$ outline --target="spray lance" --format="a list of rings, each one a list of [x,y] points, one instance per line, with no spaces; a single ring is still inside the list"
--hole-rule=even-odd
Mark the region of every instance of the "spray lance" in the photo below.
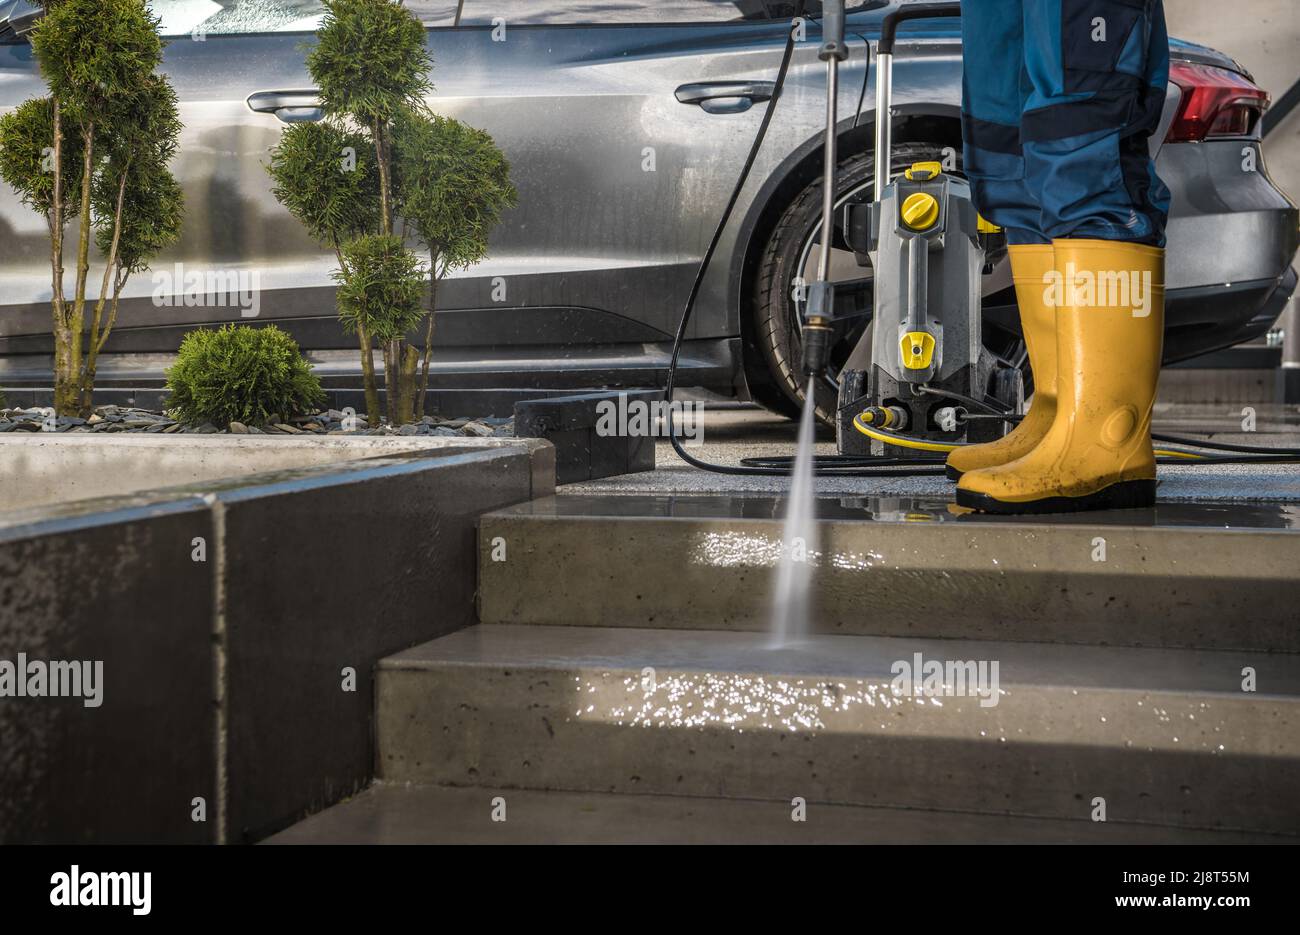
[[[807,300],[801,337],[803,348],[803,373],[807,378],[823,373],[828,364],[834,336],[833,327],[835,294],[834,285],[830,280],[830,264],[835,225],[835,175],[837,167],[837,108],[839,64],[848,58],[849,50],[845,40],[845,0],[829,0],[822,4],[822,43],[818,56],[827,65],[827,88],[822,200],[821,245],[816,281],[808,285]]]

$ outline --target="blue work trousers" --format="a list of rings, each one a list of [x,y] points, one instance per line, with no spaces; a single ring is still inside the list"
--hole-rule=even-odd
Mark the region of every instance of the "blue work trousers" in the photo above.
[[[1059,238],[1085,238],[1134,242],[1164,247],[1170,196],[1150,157],[1150,138],[1160,123],[1169,75],[1169,48],[1162,0],[967,0],[963,5],[963,112],[964,166],[982,216],[1007,230],[1009,243],[1046,243]]]

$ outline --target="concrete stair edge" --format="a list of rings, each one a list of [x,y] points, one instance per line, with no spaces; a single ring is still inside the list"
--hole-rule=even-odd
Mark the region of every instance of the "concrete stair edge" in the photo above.
[[[758,800],[484,788],[377,782],[356,796],[321,812],[262,842],[268,844],[496,843],[1000,843],[1213,843],[1294,844],[1291,836],[1265,833],[1194,829],[1132,823],[1030,818],[974,813],[809,803],[803,822],[794,821],[792,803]],[[492,798],[504,791],[506,822],[492,821]]]
[[[1291,532],[1129,527],[925,524],[827,521],[812,585],[819,631],[903,636],[1057,641],[1087,644],[1300,652],[1300,628],[1295,627],[1295,568],[1300,566],[1300,537]],[[480,529],[480,618],[481,622],[593,625],[761,630],[767,626],[772,569],[780,552],[780,523],[774,520],[688,518],[531,516],[506,511],[484,516]],[[493,560],[493,549],[506,542],[506,561]]]
[[[1228,678],[1239,678],[1243,654],[911,641],[858,637],[821,637],[823,660],[857,648],[859,662],[875,652],[869,671],[817,675],[817,660],[788,669],[751,665],[760,644],[747,633],[481,625],[384,659],[377,674],[378,772],[382,779],[440,784],[755,798],[803,795],[808,801],[1065,818],[1085,815],[1095,795],[1106,799],[1112,818],[1166,825],[1263,831],[1300,830],[1300,807],[1287,792],[1300,774],[1300,732],[1286,727],[1300,720],[1296,658],[1249,655],[1274,693],[1241,697],[1229,695]],[[912,647],[930,659],[964,658],[967,649],[1004,655],[999,703],[985,709],[976,698],[891,698],[886,663]],[[1197,687],[1208,672],[1216,672],[1223,688]],[[1073,682],[1056,678],[1070,662],[1081,673]],[[704,655],[700,665],[678,668],[692,651]],[[653,662],[650,689],[643,681],[645,666]]]

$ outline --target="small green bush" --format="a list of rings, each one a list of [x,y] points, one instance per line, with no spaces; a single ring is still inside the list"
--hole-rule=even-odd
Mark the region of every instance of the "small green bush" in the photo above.
[[[198,329],[186,334],[180,347],[176,364],[167,371],[168,409],[177,420],[189,424],[209,422],[225,429],[234,420],[250,425],[265,425],[275,413],[285,418],[322,404],[325,398],[319,381],[302,355],[294,339],[274,326],[257,327],[231,324],[216,330]]]

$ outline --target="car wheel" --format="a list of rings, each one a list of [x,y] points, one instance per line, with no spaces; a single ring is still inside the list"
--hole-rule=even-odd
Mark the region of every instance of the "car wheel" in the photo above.
[[[807,383],[801,375],[802,284],[813,281],[820,257],[821,179],[810,184],[786,207],[764,248],[754,284],[752,307],[762,361],[771,377],[771,385],[750,387],[754,399],[765,407],[788,416],[797,416],[803,406]],[[834,424],[839,371],[870,322],[873,293],[873,270],[859,266],[838,229],[831,256],[831,280],[837,283],[837,309],[847,305],[866,314],[837,325],[830,366],[814,383],[818,419],[827,424]],[[841,161],[837,177],[837,207],[857,194],[870,194],[874,181],[874,161],[869,151]],[[904,143],[893,146],[893,166],[896,175],[915,162],[942,160],[944,148],[936,144]]]

